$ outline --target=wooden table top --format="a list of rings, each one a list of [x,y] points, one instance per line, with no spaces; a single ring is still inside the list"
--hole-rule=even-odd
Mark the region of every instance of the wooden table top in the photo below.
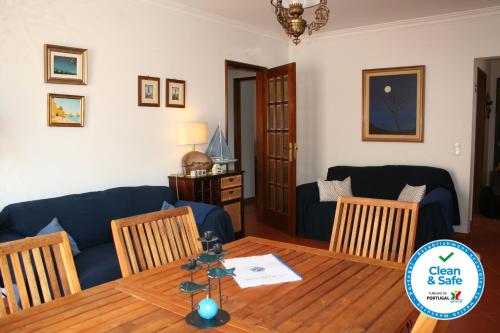
[[[328,251],[251,237],[247,237],[224,246],[230,251],[227,258],[274,253],[304,277],[302,281],[243,289],[231,277],[223,278],[223,293],[227,298],[223,306],[232,315],[229,323],[212,331],[219,332],[400,332],[415,311],[406,295],[403,281],[404,271],[402,265],[387,263],[375,263],[371,260],[332,253]],[[189,296],[179,291],[179,282],[189,279],[187,272],[179,269],[185,260],[108,283],[0,319],[0,332],[58,332],[62,331],[111,332],[194,332],[199,330],[185,323],[184,316],[190,312]],[[202,282],[203,271],[194,274]],[[204,295],[197,295],[194,299],[198,300]]]

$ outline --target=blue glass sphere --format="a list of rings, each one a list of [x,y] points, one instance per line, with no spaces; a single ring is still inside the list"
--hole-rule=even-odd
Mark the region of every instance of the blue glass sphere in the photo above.
[[[217,314],[218,310],[218,307],[216,301],[211,298],[206,297],[208,298],[206,298],[199,302],[198,307],[198,313],[202,318],[206,319],[210,319],[214,318]]]

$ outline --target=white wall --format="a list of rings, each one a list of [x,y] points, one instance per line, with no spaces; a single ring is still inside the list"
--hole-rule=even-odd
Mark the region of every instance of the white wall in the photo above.
[[[500,14],[496,12],[463,19],[450,19],[427,24],[400,24],[392,28],[388,25],[371,30],[361,29],[302,41],[299,47],[290,47],[290,60],[297,62],[297,72],[298,112],[297,117],[299,154],[298,161],[298,184],[325,177],[328,166],[343,165],[414,164],[441,167],[449,170],[454,180],[459,198],[462,221],[456,231],[465,232],[469,231],[471,180],[471,163],[472,159],[474,63],[475,58],[500,55],[500,45],[497,41],[500,30]],[[403,66],[426,65],[426,75],[424,143],[393,143],[361,142],[361,82],[363,69]],[[461,155],[454,156],[454,145],[457,141],[461,146]]]
[[[245,171],[244,176],[244,198],[250,198],[255,197],[255,156],[256,124],[256,80],[241,81],[241,145],[242,169]]]
[[[181,171],[180,158],[191,147],[179,147],[176,141],[176,123],[193,120],[208,121],[211,134],[219,122],[224,127],[225,117],[225,93],[224,60],[228,59],[272,67],[286,62],[288,58],[288,45],[285,41],[274,39],[200,17],[195,17],[149,1],[135,0],[81,0],[77,1],[51,0],[0,0],[0,209],[8,203],[128,185],[166,185],[168,174]],[[86,86],[43,84],[43,47],[44,43],[89,48],[89,84]],[[47,96],[50,92],[86,95],[86,123],[84,128],[47,128]],[[161,77],[161,108],[137,107],[137,74]],[[167,77],[187,80],[187,109],[165,108],[165,81]]]

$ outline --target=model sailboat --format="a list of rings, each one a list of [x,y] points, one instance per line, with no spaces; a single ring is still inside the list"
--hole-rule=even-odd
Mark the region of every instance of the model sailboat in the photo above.
[[[233,156],[226,142],[226,140],[221,130],[219,125],[211,139],[207,148],[206,153],[213,161],[216,164],[224,164],[233,163],[237,161]]]

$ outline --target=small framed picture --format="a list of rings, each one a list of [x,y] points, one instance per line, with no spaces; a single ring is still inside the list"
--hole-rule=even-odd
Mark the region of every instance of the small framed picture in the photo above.
[[[167,88],[166,96],[167,100],[166,101],[166,106],[169,107],[185,108],[186,92],[186,84],[184,80],[166,79],[166,90]]]
[[[363,70],[363,116],[362,141],[369,141],[423,142],[424,100],[425,66],[413,66],[411,67],[403,67]]]
[[[84,118],[85,100],[84,96],[73,95],[55,94],[50,93],[48,96],[48,125],[58,127],[84,127]]]
[[[160,78],[144,76],[138,76],[138,106],[156,107],[160,107]]]
[[[87,49],[76,48],[45,44],[44,48],[45,60],[45,83],[69,84],[86,85],[87,83]]]

